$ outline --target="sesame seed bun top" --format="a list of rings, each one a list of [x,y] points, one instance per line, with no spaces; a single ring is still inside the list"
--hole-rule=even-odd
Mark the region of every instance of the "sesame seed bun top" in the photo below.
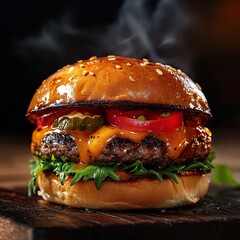
[[[99,58],[93,57],[87,60],[81,60],[76,63],[64,67],[44,80],[35,93],[31,101],[26,115],[29,120],[34,122],[34,116],[40,112],[59,107],[66,106],[102,105],[116,105],[125,106],[132,105],[163,108],[173,108],[193,111],[201,113],[206,119],[210,119],[211,115],[209,107],[206,99],[198,84],[196,84],[185,74],[181,70],[177,70],[170,66],[157,63],[150,62],[146,59],[138,59],[115,56],[108,56]]]

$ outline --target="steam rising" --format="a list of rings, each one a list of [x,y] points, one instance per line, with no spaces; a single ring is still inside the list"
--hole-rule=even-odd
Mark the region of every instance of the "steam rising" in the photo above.
[[[19,56],[29,59],[38,58],[46,65],[54,62],[63,65],[83,58],[87,58],[94,55],[101,56],[113,54],[118,55],[140,58],[145,57],[152,61],[159,61],[166,64],[169,64],[182,69],[187,72],[189,71],[192,53],[190,50],[192,41],[188,31],[192,29],[194,18],[186,10],[184,5],[180,5],[180,1],[174,0],[149,1],[145,0],[126,0],[119,11],[117,20],[107,25],[102,25],[80,29],[75,27],[72,19],[73,9],[68,9],[59,21],[50,21],[43,25],[41,30],[38,35],[27,38],[21,41],[17,46]]]

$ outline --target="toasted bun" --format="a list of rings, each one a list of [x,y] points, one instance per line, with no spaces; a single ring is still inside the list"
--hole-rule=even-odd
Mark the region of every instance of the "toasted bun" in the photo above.
[[[102,209],[114,209],[118,210],[129,209],[169,208],[194,204],[206,194],[209,184],[209,174],[185,176],[179,176],[179,185],[169,179],[165,179],[161,182],[155,179],[139,179],[134,181],[122,182],[104,181],[99,191],[97,190],[92,179],[86,182],[80,181],[70,187],[71,177],[68,178],[62,186],[58,178],[55,173],[49,174],[41,173],[38,178],[38,183],[40,190],[38,193],[44,200],[69,206],[79,208]]]
[[[203,113],[203,115],[211,116],[210,110],[206,99],[199,87],[184,73],[169,66],[137,59],[116,56],[112,57],[92,58],[88,60],[80,61],[72,65],[68,65],[58,71],[46,79],[38,89],[32,99],[27,112],[27,117],[30,121],[35,122],[36,113],[50,109],[63,106],[80,106],[96,104],[109,105],[134,105],[143,106],[188,109]]]

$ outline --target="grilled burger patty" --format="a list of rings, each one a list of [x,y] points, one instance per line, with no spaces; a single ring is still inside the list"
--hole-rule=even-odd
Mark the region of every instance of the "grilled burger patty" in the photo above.
[[[141,141],[137,143],[125,138],[115,138],[105,147],[100,155],[89,160],[91,164],[106,165],[123,163],[121,164],[132,163],[138,160],[142,161],[145,165],[156,165],[160,167],[165,167],[171,163],[172,161],[168,156],[165,143],[151,136],[147,136]],[[70,161],[78,163],[80,162],[80,158],[77,146],[74,137],[67,133],[52,132],[42,139],[40,146],[35,145],[34,150],[34,155],[43,157],[47,159],[54,155],[56,158],[64,156]],[[195,137],[192,141],[183,151],[178,158],[173,161],[178,163],[194,161],[204,161],[211,150],[211,140],[206,133]]]

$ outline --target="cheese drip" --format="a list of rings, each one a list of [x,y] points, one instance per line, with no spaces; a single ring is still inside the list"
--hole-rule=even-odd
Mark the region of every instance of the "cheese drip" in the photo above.
[[[178,158],[182,152],[189,142],[190,139],[187,139],[186,129],[184,125],[181,126],[181,127],[172,132],[168,132],[162,133],[164,132],[154,133],[153,136],[161,141],[163,141],[166,145],[168,156],[169,158],[173,160]]]

